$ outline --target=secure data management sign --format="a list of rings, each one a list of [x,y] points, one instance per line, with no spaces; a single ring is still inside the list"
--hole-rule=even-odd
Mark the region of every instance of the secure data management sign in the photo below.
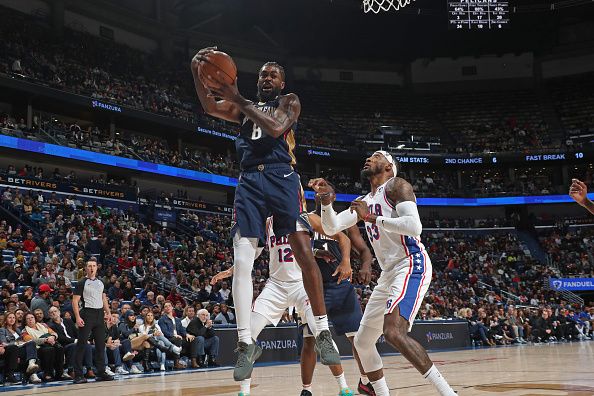
[[[551,278],[549,279],[551,289],[556,290],[583,291],[594,290],[594,278]]]

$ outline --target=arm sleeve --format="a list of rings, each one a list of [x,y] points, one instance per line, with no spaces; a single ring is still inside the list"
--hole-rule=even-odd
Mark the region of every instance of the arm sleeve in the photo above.
[[[399,217],[395,218],[391,218],[382,216],[378,216],[376,220],[376,224],[380,231],[399,234],[414,237],[419,237],[422,231],[422,227],[416,203],[412,201],[405,201],[396,205],[396,211]]]
[[[358,219],[356,213],[352,212],[348,209],[343,211],[339,214],[336,213],[331,205],[322,205],[321,212],[321,217],[322,227],[324,231],[327,235],[334,235],[356,224]]]

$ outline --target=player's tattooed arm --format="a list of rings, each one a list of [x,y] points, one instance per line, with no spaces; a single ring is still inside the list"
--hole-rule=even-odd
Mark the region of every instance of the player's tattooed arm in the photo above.
[[[395,206],[399,203],[407,201],[411,201],[416,203],[416,197],[414,193],[412,185],[404,179],[397,177],[395,177],[388,182],[386,186],[386,194],[390,201]]]
[[[275,138],[279,137],[289,130],[298,119],[301,111],[301,105],[297,95],[291,93],[281,97],[279,105],[273,114],[269,115],[256,108],[251,101],[242,100],[237,103],[241,111],[251,120],[267,134]]]
[[[243,97],[239,92],[236,83],[232,84],[227,84],[218,80],[209,81],[210,96],[222,99],[232,103],[242,113],[256,125],[261,128],[263,132],[275,138],[280,136],[290,129],[293,124],[298,120],[301,109],[301,105],[298,96],[292,93],[286,95],[282,95],[279,99],[279,106],[272,115],[263,112],[254,106],[253,102]]]
[[[416,204],[416,198],[411,184],[402,178],[396,177],[387,182],[385,189],[386,195],[393,206],[395,207],[400,203],[409,201]],[[370,223],[375,224],[378,216],[368,212],[367,204],[359,199],[351,203],[351,210],[357,213],[360,219]]]
[[[380,216],[370,215],[367,221],[375,223],[378,227],[380,232],[390,232],[413,237],[419,237],[422,231],[422,225],[418,211],[415,194],[410,183],[400,178],[395,178],[386,184],[386,194],[388,198],[392,203],[398,216],[396,218]]]
[[[200,64],[209,56],[207,55],[217,49],[214,47],[206,47],[208,48],[201,49],[193,58],[191,62],[191,69],[194,81],[195,89],[202,107],[206,113],[212,116],[232,122],[239,123],[240,121],[240,109],[233,103],[227,100],[217,100],[203,83],[199,76],[199,72]]]

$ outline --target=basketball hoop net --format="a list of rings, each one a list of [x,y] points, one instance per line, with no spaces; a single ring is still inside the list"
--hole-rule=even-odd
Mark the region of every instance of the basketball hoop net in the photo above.
[[[365,13],[371,12],[377,14],[380,12],[393,10],[396,11],[404,7],[409,4],[413,0],[363,0],[363,9]]]

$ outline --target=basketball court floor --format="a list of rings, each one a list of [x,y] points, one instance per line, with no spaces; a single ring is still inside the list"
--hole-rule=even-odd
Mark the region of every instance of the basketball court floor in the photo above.
[[[594,395],[594,342],[503,347],[431,353],[431,356],[442,372],[460,395],[482,395],[495,394],[503,396],[547,396],[585,396]],[[239,387],[231,380],[232,374],[230,368],[215,371],[157,374],[150,376],[138,376],[107,383],[90,383],[83,385],[53,385],[10,391],[0,388],[1,395],[21,395],[25,394],[90,396],[106,395],[155,396],[188,396],[237,395]],[[301,388],[299,366],[295,364],[275,366],[259,366],[254,371],[252,395],[299,395]],[[392,395],[437,395],[433,387],[427,384],[401,355],[384,357],[385,370]],[[337,386],[327,367],[318,365],[315,373],[313,391],[315,395],[337,395]],[[358,375],[355,362],[351,359],[345,361],[344,365],[349,385],[355,388],[358,380]]]

